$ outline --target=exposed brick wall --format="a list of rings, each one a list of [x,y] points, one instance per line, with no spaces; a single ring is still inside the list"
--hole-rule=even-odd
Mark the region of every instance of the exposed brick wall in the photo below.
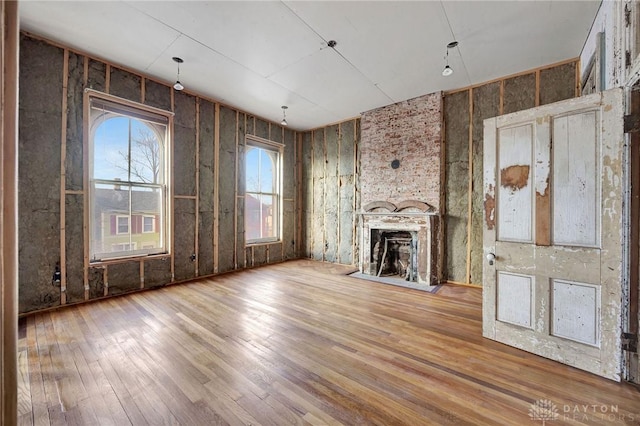
[[[383,107],[363,113],[361,120],[360,174],[361,194],[361,205],[380,200],[396,203],[406,200],[416,200],[425,202],[440,210],[442,93],[438,92]],[[393,169],[390,164],[394,160],[399,160],[400,164],[399,168]]]

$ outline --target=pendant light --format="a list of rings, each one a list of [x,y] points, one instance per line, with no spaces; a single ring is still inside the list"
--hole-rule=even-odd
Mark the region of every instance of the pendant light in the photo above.
[[[449,43],[448,43],[446,47],[446,57],[445,55],[446,64],[442,72],[442,75],[446,77],[452,75],[454,71],[449,65],[448,60],[449,53],[449,49],[454,48],[458,45],[458,41],[453,41]]]
[[[184,62],[182,58],[176,57],[172,57],[173,61],[177,63],[177,78],[176,82],[173,86],[174,90],[180,91],[184,89],[184,86],[180,83],[179,79],[180,69],[180,64]]]
[[[283,114],[283,118],[280,124],[284,126],[287,126],[288,124],[286,120],[286,109],[288,109],[288,106],[284,105],[280,108],[282,108]]]

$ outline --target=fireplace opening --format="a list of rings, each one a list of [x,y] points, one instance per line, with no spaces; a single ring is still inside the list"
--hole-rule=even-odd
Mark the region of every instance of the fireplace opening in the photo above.
[[[370,275],[374,275],[380,277],[397,278],[407,281],[417,281],[417,237],[416,232],[412,231],[382,230],[384,229],[371,229],[371,244]]]

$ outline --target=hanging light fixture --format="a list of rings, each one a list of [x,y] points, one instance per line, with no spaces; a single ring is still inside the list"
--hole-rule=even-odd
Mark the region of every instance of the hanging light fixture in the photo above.
[[[283,118],[280,124],[284,126],[287,126],[288,124],[286,120],[286,109],[288,109],[288,106],[284,105],[280,108],[282,108],[283,114]]]
[[[448,43],[446,47],[446,57],[445,55],[446,64],[442,72],[442,75],[446,77],[452,75],[454,71],[452,70],[454,69],[449,66],[448,59],[449,53],[449,49],[454,48],[458,45],[458,41],[453,41],[449,43]]]
[[[180,69],[180,64],[184,62],[182,58],[176,57],[172,57],[173,61],[177,63],[177,78],[176,82],[173,86],[174,90],[180,91],[184,89],[184,86],[180,83],[179,79]]]

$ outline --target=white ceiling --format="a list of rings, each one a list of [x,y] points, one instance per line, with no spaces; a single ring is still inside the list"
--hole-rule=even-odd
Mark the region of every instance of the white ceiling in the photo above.
[[[166,82],[175,82],[177,68],[171,57],[178,56],[185,60],[180,69],[180,79],[189,91],[277,122],[282,118],[281,105],[288,105],[287,119],[292,129],[305,130],[354,117],[365,111],[432,92],[459,88],[579,56],[601,1],[269,1],[37,1],[27,0],[20,3],[21,27],[25,30]],[[449,63],[455,71],[449,78],[440,75],[445,63],[446,44],[457,39],[459,46],[449,51]],[[338,42],[334,49],[326,45],[331,39]]]

